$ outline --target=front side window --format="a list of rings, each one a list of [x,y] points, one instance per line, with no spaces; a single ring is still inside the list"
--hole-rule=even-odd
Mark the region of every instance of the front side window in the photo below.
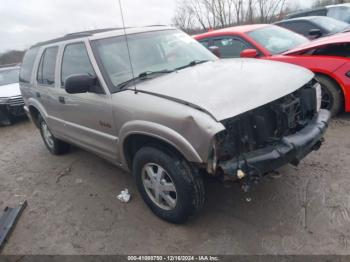
[[[16,83],[18,83],[19,79],[19,69],[17,68],[13,69],[10,69],[0,70],[0,86]]]
[[[172,71],[178,68],[185,66],[194,61],[212,61],[217,59],[213,54],[198,42],[186,34],[176,30],[164,30],[160,31],[134,34],[127,36],[128,40],[128,45],[127,47],[125,36],[120,36],[93,41],[92,44],[96,57],[100,62],[104,71],[112,84],[112,92],[120,91],[118,85],[133,78],[131,66],[135,77],[143,73],[167,70]],[[128,54],[128,46],[130,51],[130,60]]]
[[[37,74],[37,80],[39,84],[46,85],[54,85],[55,83],[55,78],[56,60],[58,51],[58,47],[50,47],[46,49],[45,50],[41,58]]]
[[[238,58],[243,50],[250,48],[250,46],[239,39],[231,37],[224,37],[226,38],[215,39],[213,40],[214,46],[215,46],[219,47],[220,53],[220,57],[223,58]]]
[[[77,43],[73,44],[67,45],[64,51],[62,62],[61,77],[61,83],[64,87],[64,82],[68,77],[72,75],[83,74],[88,74],[92,76],[95,75],[94,71],[89,58],[86,48],[84,43]]]
[[[248,35],[255,41],[261,45],[266,49],[272,54],[279,54],[285,52],[298,46],[305,43],[309,43],[309,40],[303,36],[281,27],[275,26],[268,26],[249,32]]]

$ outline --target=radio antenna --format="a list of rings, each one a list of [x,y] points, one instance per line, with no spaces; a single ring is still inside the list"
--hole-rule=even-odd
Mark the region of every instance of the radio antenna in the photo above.
[[[130,66],[131,71],[133,80],[133,84],[135,93],[137,93],[135,78],[134,69],[132,64],[131,55],[128,38],[126,30],[125,22],[124,17],[122,5],[121,0],[117,0],[119,1],[119,5],[122,22],[123,27],[124,35],[125,38],[128,55]]]

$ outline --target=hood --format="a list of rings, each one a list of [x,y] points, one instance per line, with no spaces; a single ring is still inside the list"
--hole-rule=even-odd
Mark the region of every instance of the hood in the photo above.
[[[350,41],[350,32],[341,32],[343,33],[338,33],[333,35],[320,38],[298,46],[297,47],[287,51],[282,54],[286,55],[296,53],[312,49],[318,47],[325,46],[331,44],[349,43]]]
[[[138,91],[147,93],[188,104],[194,107],[198,107],[211,115],[218,121],[233,117],[253,109],[271,102],[291,93],[300,88],[312,79],[314,75],[311,71],[291,64],[253,59],[227,59],[205,63],[150,80],[139,83],[136,87]]]
[[[20,90],[19,85],[18,83],[14,83],[12,84],[4,85],[0,86],[0,97],[7,97],[20,96],[21,94]]]

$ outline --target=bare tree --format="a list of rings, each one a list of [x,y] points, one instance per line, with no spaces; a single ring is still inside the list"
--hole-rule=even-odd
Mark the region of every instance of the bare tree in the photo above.
[[[177,9],[175,16],[173,20],[175,25],[186,31],[195,29],[206,30],[213,28],[220,28],[229,26],[255,22],[264,23],[269,23],[279,18],[282,13],[283,15],[287,5],[287,0],[187,0],[183,0]]]

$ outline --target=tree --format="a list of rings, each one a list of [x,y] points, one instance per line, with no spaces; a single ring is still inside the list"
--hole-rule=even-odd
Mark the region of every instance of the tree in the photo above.
[[[286,4],[287,0],[182,0],[176,11],[175,17],[173,19],[174,24],[183,30],[190,31],[195,28],[199,30],[206,30],[214,28],[220,28],[229,26],[255,22],[264,23],[269,23],[277,19],[283,13],[287,6]]]

